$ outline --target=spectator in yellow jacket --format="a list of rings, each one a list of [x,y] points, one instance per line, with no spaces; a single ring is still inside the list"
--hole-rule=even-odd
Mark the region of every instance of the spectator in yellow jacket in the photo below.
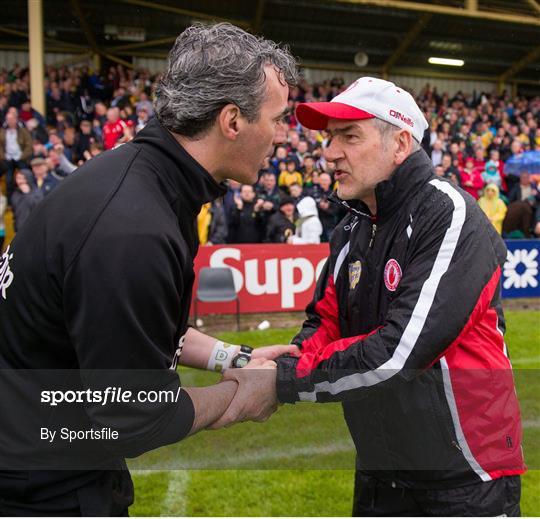
[[[289,158],[286,162],[286,169],[280,173],[278,181],[278,186],[287,189],[293,184],[299,184],[301,187],[303,184],[303,177],[301,173],[296,170],[296,163],[293,158]]]
[[[502,234],[502,224],[507,211],[507,207],[503,200],[499,198],[499,189],[496,184],[490,183],[485,187],[483,196],[479,200],[478,202],[481,208],[495,228],[499,234]]]

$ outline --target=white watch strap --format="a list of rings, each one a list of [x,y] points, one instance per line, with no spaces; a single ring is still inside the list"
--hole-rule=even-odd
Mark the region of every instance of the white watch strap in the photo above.
[[[208,361],[207,370],[211,371],[222,372],[230,367],[232,361],[235,356],[240,350],[239,346],[226,343],[222,341],[217,341],[214,346],[213,350]]]

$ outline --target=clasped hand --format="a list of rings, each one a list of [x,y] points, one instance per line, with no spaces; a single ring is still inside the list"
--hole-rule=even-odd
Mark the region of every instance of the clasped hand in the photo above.
[[[269,346],[253,350],[252,359],[244,368],[226,370],[223,375],[223,380],[232,380],[237,382],[238,387],[234,397],[225,413],[208,428],[215,429],[228,426],[238,422],[247,421],[256,421],[261,422],[265,421],[277,410],[278,404],[276,386],[277,365],[274,359],[284,354],[290,354],[299,356],[300,352],[296,346],[292,345],[285,346]]]

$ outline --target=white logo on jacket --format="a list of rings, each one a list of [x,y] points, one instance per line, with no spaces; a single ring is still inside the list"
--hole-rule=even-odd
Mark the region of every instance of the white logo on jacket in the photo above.
[[[176,370],[183,348],[185,340],[185,335],[184,335],[179,339],[178,344],[178,346],[173,357],[173,359],[171,365],[169,369],[174,370]]]
[[[7,299],[6,292],[7,289],[11,284],[13,282],[14,276],[10,268],[9,262],[13,257],[13,253],[9,254],[10,246],[8,246],[6,250],[1,257],[0,262],[0,289],[2,297],[6,300]]]

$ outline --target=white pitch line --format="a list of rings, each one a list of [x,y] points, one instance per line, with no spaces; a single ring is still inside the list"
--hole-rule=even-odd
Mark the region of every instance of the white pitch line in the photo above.
[[[162,505],[160,515],[166,516],[187,517],[187,490],[191,477],[188,471],[184,470],[174,470],[169,472],[169,483],[167,493]]]
[[[220,458],[221,464],[217,466],[215,458],[206,458],[195,460],[176,461],[169,464],[165,463],[160,464],[154,463],[149,470],[156,471],[181,470],[197,470],[201,469],[216,470],[230,469],[232,470],[245,468],[246,464],[249,468],[258,469],[255,465],[257,462],[274,461],[285,459],[289,461],[293,458],[300,456],[316,456],[348,452],[355,453],[355,448],[352,440],[329,443],[317,446],[310,445],[303,447],[292,447],[288,449],[262,449],[257,452],[252,452],[244,454],[232,453],[230,455],[222,454]],[[145,472],[145,470],[139,470],[134,473],[141,472]]]
[[[522,423],[522,427],[526,429],[533,428],[540,428],[540,420],[538,419],[534,419],[536,420],[524,420]]]
[[[132,474],[145,474],[151,472],[171,471],[169,486],[179,487],[179,491],[169,491],[167,496],[172,499],[173,506],[178,508],[183,491],[189,482],[189,470],[225,470],[246,469],[246,465],[251,469],[257,469],[256,465],[258,462],[275,461],[282,459],[290,460],[296,457],[305,456],[312,456],[315,460],[318,456],[348,452],[355,453],[355,449],[352,440],[313,446],[298,447],[286,449],[266,449],[246,454],[234,454],[230,456],[222,455],[220,459],[224,463],[217,468],[215,459],[202,459],[195,461],[177,461],[176,469],[163,463],[160,468],[144,469],[131,470]],[[529,419],[522,422],[523,428],[540,428],[540,419]],[[301,467],[308,469],[313,469],[317,467]],[[182,515],[176,512],[172,515]],[[185,507],[185,502],[180,504]]]
[[[512,365],[525,364],[540,362],[540,356],[535,356],[537,357],[515,358],[517,359],[510,358]]]

